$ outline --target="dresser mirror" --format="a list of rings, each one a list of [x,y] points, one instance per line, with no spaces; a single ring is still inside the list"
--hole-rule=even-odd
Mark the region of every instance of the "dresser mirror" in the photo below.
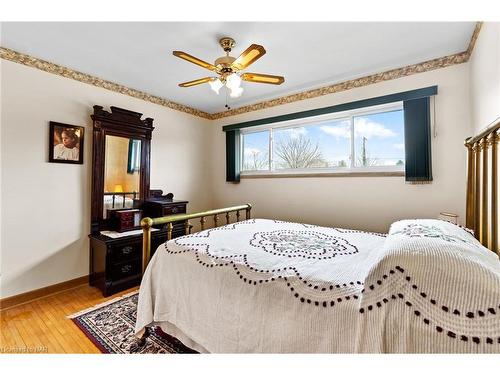
[[[105,169],[103,211],[103,218],[109,218],[108,210],[128,208],[134,208],[140,196],[141,151],[141,139],[136,139],[116,136],[107,134],[105,138]]]
[[[149,198],[150,164],[150,146],[153,127],[153,118],[141,119],[143,114],[111,106],[111,112],[104,110],[102,106],[94,106],[94,112],[91,116],[93,123],[93,150],[92,171],[91,228],[92,233],[110,229],[110,210],[125,209],[141,207],[145,199]]]

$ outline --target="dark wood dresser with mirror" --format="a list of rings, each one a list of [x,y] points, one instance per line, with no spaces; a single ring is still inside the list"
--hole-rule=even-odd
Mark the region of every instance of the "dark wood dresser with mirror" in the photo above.
[[[93,121],[93,150],[92,173],[90,256],[89,284],[100,289],[105,296],[139,285],[142,277],[142,232],[137,225],[142,217],[156,217],[178,213],[186,213],[188,201],[172,200],[172,193],[164,196],[162,190],[150,190],[150,155],[153,126],[153,118],[142,119],[141,113],[113,107],[109,113],[100,106],[94,106],[94,112],[91,117]],[[166,228],[155,228],[151,235],[152,247],[153,251],[168,238]],[[184,234],[184,223],[177,223],[174,227],[173,238]]]

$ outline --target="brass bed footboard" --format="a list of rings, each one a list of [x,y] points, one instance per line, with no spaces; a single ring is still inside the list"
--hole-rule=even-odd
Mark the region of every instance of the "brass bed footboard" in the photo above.
[[[192,226],[188,220],[192,219],[200,218],[200,224],[201,230],[204,230],[206,221],[206,217],[213,216],[214,226],[216,228],[219,224],[219,215],[225,214],[226,224],[230,223],[230,212],[236,212],[236,222],[240,221],[240,211],[245,211],[246,215],[245,216],[246,220],[251,219],[251,210],[252,206],[248,203],[243,205],[230,207],[189,214],[182,214],[166,216],[152,219],[148,217],[142,219],[141,224],[143,231],[143,253],[142,272],[144,272],[150,259],[151,249],[151,228],[155,225],[160,225],[167,224],[167,240],[172,239],[173,222],[184,221],[185,234],[190,234]]]

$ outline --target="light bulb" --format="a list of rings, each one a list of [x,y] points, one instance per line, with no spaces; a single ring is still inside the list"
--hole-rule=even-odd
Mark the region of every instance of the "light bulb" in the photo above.
[[[241,96],[243,92],[243,88],[239,87],[235,87],[237,88],[230,89],[230,97],[235,98],[237,98]]]
[[[242,81],[239,75],[235,74],[237,73],[233,73],[227,77],[226,82],[226,86],[230,89],[232,90],[239,89]]]
[[[224,85],[223,84],[220,80],[221,79],[214,79],[210,81],[209,80],[209,84],[212,90],[218,95],[220,90]]]

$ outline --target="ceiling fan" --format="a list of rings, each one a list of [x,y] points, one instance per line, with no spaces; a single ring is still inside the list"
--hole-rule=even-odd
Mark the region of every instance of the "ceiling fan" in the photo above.
[[[212,71],[218,75],[218,77],[206,77],[186,82],[179,84],[180,87],[189,87],[205,83],[209,83],[213,91],[219,94],[219,90],[225,85],[230,91],[230,97],[240,97],[244,89],[240,86],[242,81],[271,84],[278,85],[284,83],[284,77],[272,75],[255,73],[239,73],[245,69],[266,53],[266,51],[262,45],[253,44],[249,47],[237,58],[228,55],[236,44],[233,38],[225,37],[219,40],[220,45],[227,54],[215,60],[214,64],[211,64],[186,53],[181,51],[173,51],[173,55]]]

